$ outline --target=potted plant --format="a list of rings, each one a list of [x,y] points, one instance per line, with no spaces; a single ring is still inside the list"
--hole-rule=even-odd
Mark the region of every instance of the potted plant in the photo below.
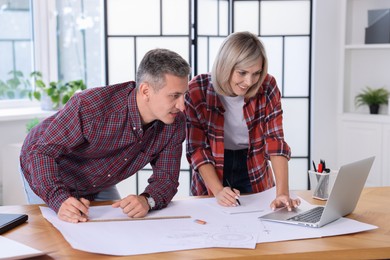
[[[42,74],[38,71],[33,71],[30,75],[34,80],[36,88],[35,90],[29,93],[30,99],[34,98],[41,101],[41,106],[43,110],[57,110],[63,107],[66,103],[77,91],[81,91],[86,89],[86,85],[84,84],[83,80],[77,80],[71,81],[64,83],[61,81],[53,81],[46,85],[42,78]]]
[[[389,103],[388,102],[389,95],[389,91],[383,87],[375,89],[372,88],[367,86],[367,87],[358,94],[355,98],[355,104],[357,107],[365,105],[368,105],[370,110],[370,114],[378,114],[380,105]]]

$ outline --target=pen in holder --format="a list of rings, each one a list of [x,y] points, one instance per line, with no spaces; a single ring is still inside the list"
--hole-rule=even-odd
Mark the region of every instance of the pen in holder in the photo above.
[[[313,198],[321,200],[327,200],[334,183],[337,175],[337,171],[332,171],[332,169],[329,173],[323,172],[322,173],[314,171],[309,170],[308,173],[309,173],[310,185],[311,189],[313,192]]]

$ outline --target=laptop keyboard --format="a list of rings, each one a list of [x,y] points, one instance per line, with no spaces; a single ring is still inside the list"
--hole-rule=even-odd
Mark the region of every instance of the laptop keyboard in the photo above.
[[[297,221],[300,222],[315,223],[319,221],[323,212],[324,208],[325,207],[316,207],[314,208],[302,213],[288,219],[289,220]]]

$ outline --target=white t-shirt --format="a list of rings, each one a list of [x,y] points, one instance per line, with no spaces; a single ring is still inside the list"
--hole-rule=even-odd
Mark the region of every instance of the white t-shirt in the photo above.
[[[248,141],[249,139],[248,128],[245,121],[243,113],[244,100],[243,96],[232,97],[224,96],[219,96],[223,104],[225,109],[224,118],[224,143],[225,149],[234,150],[238,150],[248,148]]]

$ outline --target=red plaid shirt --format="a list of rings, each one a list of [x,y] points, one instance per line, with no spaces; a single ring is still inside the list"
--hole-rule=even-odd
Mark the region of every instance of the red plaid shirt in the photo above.
[[[146,131],[142,130],[141,120],[136,103],[136,95],[135,82],[127,82],[111,86],[89,89],[77,94],[69,101],[65,107],[54,115],[46,119],[29,133],[22,148],[20,159],[22,169],[26,178],[34,192],[38,195],[52,208],[57,211],[63,202],[71,196],[75,196],[76,181],[81,196],[92,200],[97,193],[131,176],[150,162],[153,169],[153,173],[145,190],[156,200],[156,209],[167,206],[177,191],[182,151],[182,143],[185,137],[185,118],[183,112],[178,116],[173,124],[167,125],[157,120]]]
[[[187,120],[186,135],[187,158],[193,170],[191,191],[193,195],[199,195],[212,194],[205,185],[201,176],[198,171],[199,167],[207,163],[213,164],[222,183],[224,160],[224,108],[218,96],[213,87],[210,74],[201,74],[192,79],[189,84],[189,91],[185,101],[186,106],[185,111]],[[249,136],[249,143],[247,164],[249,179],[252,185],[253,192],[260,192],[275,186],[271,168],[268,163],[271,155],[280,155],[290,159],[290,148],[284,140],[282,124],[282,118],[281,95],[275,80],[271,75],[267,75],[263,83],[256,96],[245,100],[243,111],[248,128]]]

